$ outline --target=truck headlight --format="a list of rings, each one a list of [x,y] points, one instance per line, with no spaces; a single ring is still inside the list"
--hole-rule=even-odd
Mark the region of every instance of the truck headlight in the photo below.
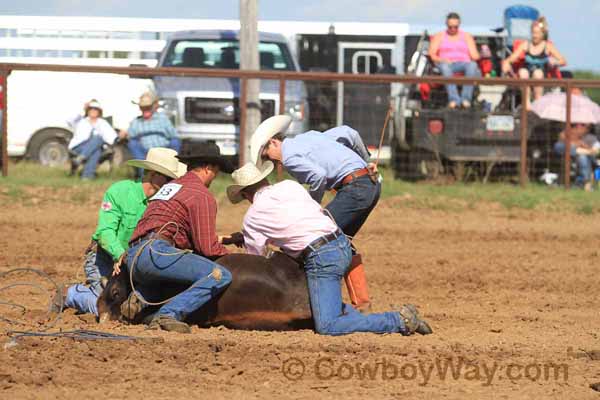
[[[173,123],[175,126],[179,122],[178,103],[176,98],[162,98],[159,102],[159,106],[158,111],[164,113]]]
[[[305,106],[304,102],[299,102],[296,101],[292,102],[286,102],[286,108],[285,106],[286,111],[293,119],[301,121],[304,119],[305,115]]]

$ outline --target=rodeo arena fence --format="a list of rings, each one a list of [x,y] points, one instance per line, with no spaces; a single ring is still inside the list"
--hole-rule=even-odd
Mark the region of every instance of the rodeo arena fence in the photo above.
[[[571,184],[573,169],[570,134],[576,121],[572,120],[574,91],[586,88],[600,88],[600,81],[577,79],[526,79],[487,77],[481,78],[399,75],[382,73],[364,74],[276,71],[266,70],[261,71],[203,68],[165,67],[152,68],[139,66],[121,67],[10,63],[0,63],[0,73],[4,83],[4,111],[2,115],[2,175],[8,176],[8,122],[11,118],[10,75],[13,71],[40,71],[127,75],[133,78],[172,77],[207,78],[225,78],[240,90],[233,90],[234,98],[227,104],[198,105],[196,110],[179,117],[194,119],[193,113],[209,112],[211,107],[232,107],[230,122],[239,126],[238,147],[240,164],[249,150],[246,128],[248,107],[259,107],[263,119],[272,115],[295,112],[308,114],[297,132],[313,129],[322,131],[343,123],[357,129],[376,158],[388,159],[395,176],[401,179],[431,179],[452,177],[450,181],[464,181],[476,179],[486,182],[490,179],[518,181],[522,186],[553,171],[552,182],[560,180],[567,189]],[[563,93],[567,101],[562,122],[558,124],[541,118],[519,104],[537,86]],[[444,91],[436,106],[435,90],[447,84],[472,85],[476,88],[472,107],[468,109],[448,109]],[[257,105],[247,102],[248,82],[255,79],[279,87],[279,93]],[[292,110],[286,101],[299,84],[307,102]],[[566,132],[565,149],[559,155],[552,149],[561,131]]]

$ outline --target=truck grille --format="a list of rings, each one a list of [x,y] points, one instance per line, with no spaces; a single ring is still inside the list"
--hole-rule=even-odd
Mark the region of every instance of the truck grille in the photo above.
[[[222,99],[195,97],[185,97],[185,120],[189,123],[206,123],[229,124],[239,124],[239,99]],[[275,100],[261,100],[261,120],[267,119],[275,114]]]

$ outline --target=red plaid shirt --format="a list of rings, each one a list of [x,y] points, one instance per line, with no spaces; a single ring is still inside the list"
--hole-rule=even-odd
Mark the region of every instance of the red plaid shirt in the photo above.
[[[153,232],[161,231],[161,235],[173,240],[179,249],[191,249],[196,253],[208,257],[214,257],[228,254],[227,250],[218,240],[215,227],[217,208],[216,202],[212,194],[204,185],[200,178],[192,172],[188,172],[186,175],[167,184],[154,196],[150,200],[147,208],[131,237],[130,242]]]

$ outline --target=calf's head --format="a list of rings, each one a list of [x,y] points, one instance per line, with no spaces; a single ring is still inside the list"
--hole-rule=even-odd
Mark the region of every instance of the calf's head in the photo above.
[[[97,306],[100,324],[109,320],[118,320],[120,317],[120,306],[128,297],[131,290],[127,273],[119,273],[119,275],[111,277],[102,293],[97,300]]]

